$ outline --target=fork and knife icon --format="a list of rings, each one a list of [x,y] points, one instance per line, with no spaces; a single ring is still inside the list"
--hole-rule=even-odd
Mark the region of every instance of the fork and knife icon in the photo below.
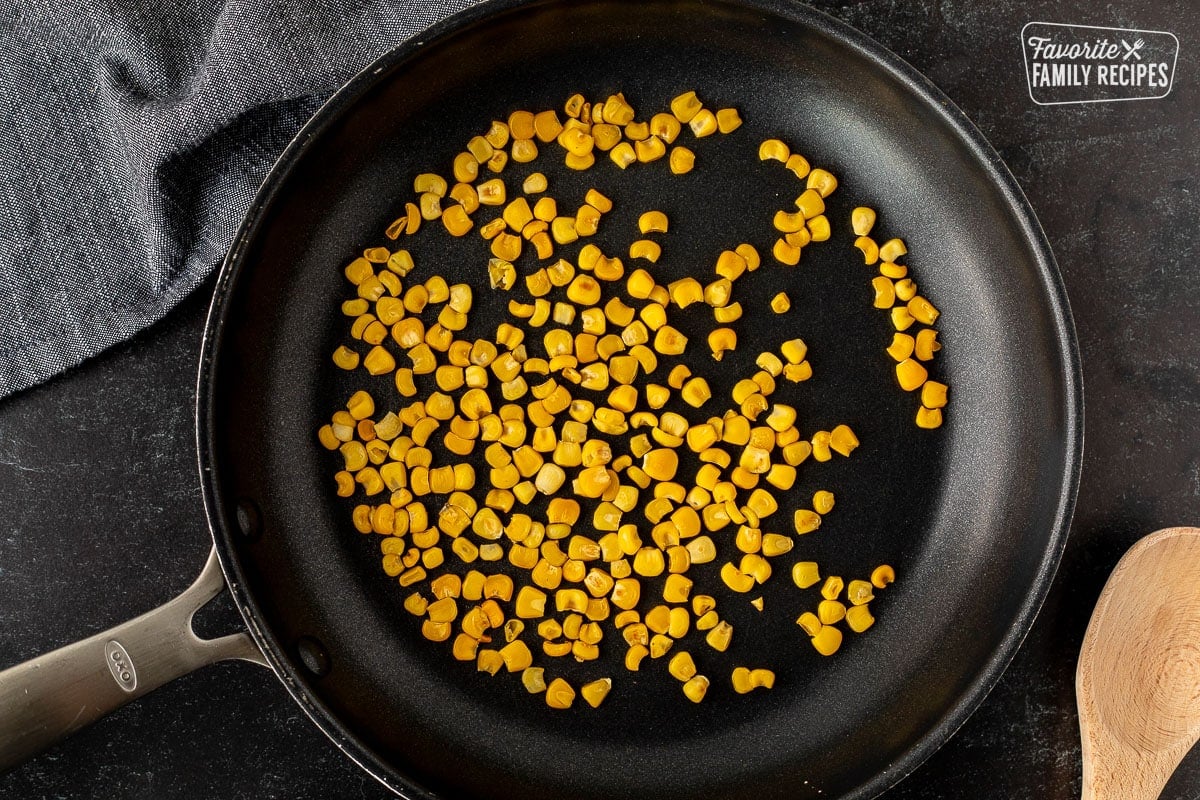
[[[1139,52],[1145,44],[1144,40],[1139,38],[1132,45],[1123,39],[1120,40],[1121,45],[1126,49],[1122,59],[1127,61],[1131,56],[1140,61],[1141,57]]]

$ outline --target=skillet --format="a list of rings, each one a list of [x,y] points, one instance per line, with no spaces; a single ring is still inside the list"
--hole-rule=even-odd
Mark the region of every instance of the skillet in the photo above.
[[[404,796],[517,798],[872,797],[898,781],[945,741],[981,701],[1016,651],[1046,593],[1067,534],[1082,449],[1082,388],[1071,316],[1051,252],[1020,189],[981,136],[949,101],[911,68],[857,32],[807,7],[773,0],[516,2],[493,0],[464,12],[395,49],[341,90],[303,130],[269,175],[221,271],[207,328],[198,385],[197,432],[201,478],[216,550],[200,582],[174,603],[121,627],[0,674],[0,767],[17,762],[120,704],[208,661],[234,656],[267,663],[332,742],[384,783]],[[881,224],[906,239],[921,290],[943,310],[936,375],[953,387],[946,426],[931,435],[912,426],[912,398],[899,395],[885,354],[891,326],[870,307],[869,270],[844,243],[813,248],[794,271],[767,262],[743,304],[760,311],[774,291],[787,290],[796,308],[787,319],[756,310],[739,322],[740,349],[711,376],[718,397],[759,350],[800,334],[811,346],[815,387],[792,398],[811,430],[850,420],[864,444],[852,459],[831,462],[801,482],[805,489],[832,488],[840,501],[826,528],[804,540],[805,553],[850,577],[887,560],[902,578],[880,598],[875,628],[822,661],[795,628],[796,591],[782,575],[763,587],[767,610],[729,609],[735,628],[778,673],[777,688],[742,698],[714,690],[702,705],[686,704],[662,670],[613,675],[617,687],[601,709],[551,713],[510,679],[481,677],[424,640],[400,605],[404,594],[379,571],[377,547],[350,528],[347,506],[329,488],[334,461],[313,442],[313,431],[361,382],[328,367],[329,354],[344,338],[342,265],[394,218],[415,173],[450,159],[470,135],[516,108],[557,108],[575,90],[596,97],[621,89],[640,108],[659,110],[672,96],[692,87],[715,104],[741,108],[744,129],[696,147],[705,182],[683,183],[659,169],[639,177],[640,202],[617,208],[606,225],[625,233],[652,197],[673,220],[664,273],[743,240],[770,251],[769,214],[796,194],[795,187],[746,156],[763,137],[783,136],[842,179],[828,215],[843,226],[854,204],[880,208]],[[249,631],[207,643],[190,634],[189,614],[221,588],[222,573]],[[416,256],[421,268],[480,286],[478,243],[441,239]],[[559,174],[568,195],[592,184],[620,198],[623,177],[603,163],[582,176]],[[711,658],[714,678],[750,656]],[[480,325],[499,318],[481,306]]]

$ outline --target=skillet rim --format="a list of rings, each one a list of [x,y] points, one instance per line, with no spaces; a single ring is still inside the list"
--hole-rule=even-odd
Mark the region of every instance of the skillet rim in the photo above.
[[[1067,541],[1079,487],[1084,441],[1084,405],[1082,368],[1077,336],[1063,280],[1044,231],[1023,191],[994,148],[953,100],[905,60],[849,24],[811,6],[788,0],[717,0],[713,5],[732,5],[787,19],[853,50],[917,97],[956,134],[1000,193],[1032,255],[1055,327],[1054,339],[1061,359],[1065,409],[1064,454],[1065,469],[1043,556],[1032,578],[1032,587],[990,658],[940,719],[886,767],[841,797],[845,800],[869,800],[887,791],[913,772],[960,729],[997,684],[1031,628],[1050,589]],[[332,711],[307,690],[296,665],[271,631],[246,584],[232,533],[225,524],[217,501],[221,493],[214,466],[216,450],[213,411],[216,388],[216,363],[236,282],[245,264],[244,256],[266,218],[281,187],[318,138],[395,67],[461,30],[517,8],[551,4],[562,0],[484,0],[422,30],[386,52],[338,89],[302,127],[268,172],[221,265],[202,338],[196,397],[197,452],[205,514],[225,581],[251,636],[288,692],[319,729],[358,766],[401,797],[437,796],[386,761],[346,728]]]

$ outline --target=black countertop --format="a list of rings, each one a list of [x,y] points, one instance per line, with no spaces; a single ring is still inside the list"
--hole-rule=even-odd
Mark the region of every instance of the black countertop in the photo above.
[[[1016,659],[991,695],[951,741],[886,798],[1073,798],[1080,792],[1080,754],[1073,686],[1076,655],[1095,599],[1118,557],[1138,538],[1161,527],[1200,523],[1200,268],[1195,261],[1200,230],[1200,94],[1195,83],[1200,20],[1188,0],[1049,3],[867,0],[817,4],[873,36],[923,71],[966,111],[1005,158],[1041,218],[1064,274],[1082,349],[1086,391],[1086,450],[1078,505],[1065,556],[1048,600]],[[123,621],[171,598],[195,577],[210,547],[196,475],[192,422],[195,367],[211,281],[155,328],[67,375],[0,403],[0,665],[8,666]],[[161,689],[0,779],[0,796],[7,798],[310,798],[391,796],[327,742],[267,669],[236,662],[207,668]],[[1165,100],[1037,107],[1027,92],[1019,33],[1032,20],[1173,31],[1181,42],[1174,87]],[[1185,800],[1200,798],[1200,755],[1192,753],[1172,780],[1162,798]],[[202,613],[197,627],[210,634],[235,630],[241,621],[224,595]]]

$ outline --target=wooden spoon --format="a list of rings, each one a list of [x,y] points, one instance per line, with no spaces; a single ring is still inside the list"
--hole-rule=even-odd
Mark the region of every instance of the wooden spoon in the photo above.
[[[1102,592],[1086,633],[1078,665],[1076,687],[1082,739],[1083,773],[1083,800],[1155,800],[1186,753],[1200,738],[1200,528],[1170,528],[1151,534],[1134,545],[1119,562]]]

